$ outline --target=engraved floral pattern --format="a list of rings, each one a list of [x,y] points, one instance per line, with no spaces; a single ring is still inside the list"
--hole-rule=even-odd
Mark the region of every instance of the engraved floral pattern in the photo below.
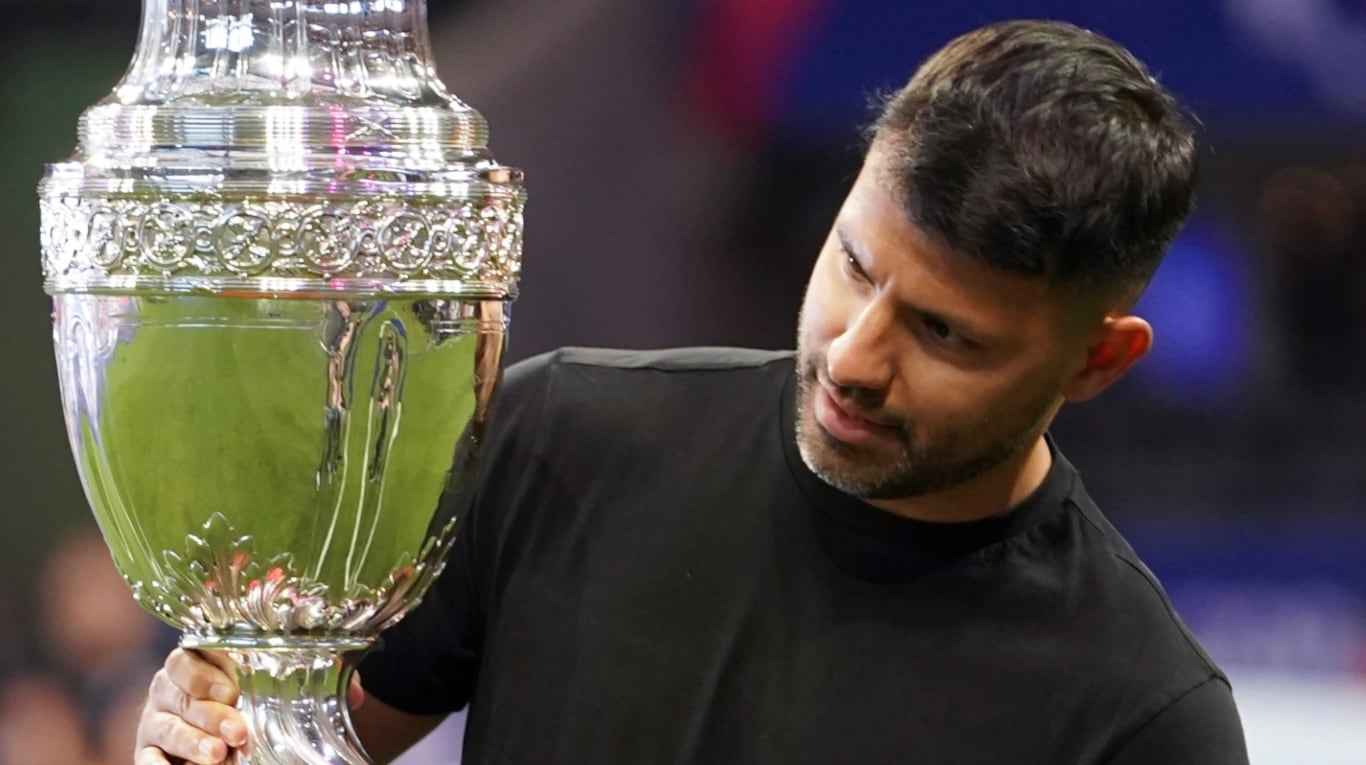
[[[379,631],[416,604],[417,595],[442,568],[444,551],[453,537],[453,524],[428,538],[416,558],[394,567],[380,586],[354,585],[348,593],[329,592],[328,587],[300,573],[303,566],[288,552],[263,561],[252,536],[237,531],[222,514],[214,512],[204,524],[201,532],[188,537],[184,552],[162,550],[163,577],[148,583],[129,581],[138,599],[164,617],[191,633],[205,636],[313,633],[331,635],[365,634]]]
[[[408,280],[449,280],[514,283],[520,271],[523,236],[523,202],[519,196],[439,205],[417,205],[404,200],[341,200],[324,203],[305,203],[268,199],[202,202],[56,196],[41,201],[44,273],[50,283],[60,288],[80,287],[82,280],[114,276],[276,277],[330,280],[352,278]]]

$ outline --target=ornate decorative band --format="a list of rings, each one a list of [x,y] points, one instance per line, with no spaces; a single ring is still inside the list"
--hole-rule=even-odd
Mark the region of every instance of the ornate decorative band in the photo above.
[[[334,281],[501,284],[513,292],[520,271],[523,235],[523,199],[520,195],[471,201],[385,199],[306,201],[268,199],[212,200],[105,198],[53,195],[41,200],[43,269],[49,288],[64,292],[90,284],[104,286],[142,276],[157,281],[223,279],[235,282],[268,278],[297,282]]]

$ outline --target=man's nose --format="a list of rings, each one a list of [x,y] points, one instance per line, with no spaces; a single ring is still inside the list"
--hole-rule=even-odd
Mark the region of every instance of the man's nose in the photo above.
[[[879,300],[874,300],[865,305],[853,318],[843,333],[832,342],[827,352],[827,374],[831,382],[836,386],[883,390],[889,386],[894,373],[894,340],[891,330],[894,318],[889,307]]]

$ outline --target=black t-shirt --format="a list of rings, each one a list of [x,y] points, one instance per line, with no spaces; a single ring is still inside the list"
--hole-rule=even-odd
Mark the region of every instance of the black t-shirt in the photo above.
[[[823,483],[804,466],[794,443],[794,363],[792,354],[723,349],[623,352],[574,349],[537,358],[509,368],[484,454],[476,494],[446,568],[422,605],[389,632],[360,668],[367,691],[398,709],[423,714],[455,711],[469,703],[464,762],[529,764],[764,763],[801,764],[954,763],[1142,763],[1219,765],[1247,762],[1241,729],[1227,680],[1181,623],[1157,581],[1089,500],[1074,469],[1058,453],[1043,485],[1019,506],[992,518],[958,525],[918,522],[878,510]]]

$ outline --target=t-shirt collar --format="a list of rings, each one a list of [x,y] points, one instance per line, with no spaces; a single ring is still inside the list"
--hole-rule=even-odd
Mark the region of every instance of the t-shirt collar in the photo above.
[[[936,567],[1022,533],[1059,514],[1075,483],[1076,471],[1059,452],[1050,435],[1046,437],[1053,458],[1051,468],[1040,486],[1016,506],[984,519],[958,523],[940,523],[917,520],[887,512],[827,484],[807,467],[797,447],[795,432],[796,390],[795,369],[784,387],[779,404],[780,436],[791,475],[815,510],[816,533],[839,563],[866,577],[877,579],[896,579],[919,570]]]

